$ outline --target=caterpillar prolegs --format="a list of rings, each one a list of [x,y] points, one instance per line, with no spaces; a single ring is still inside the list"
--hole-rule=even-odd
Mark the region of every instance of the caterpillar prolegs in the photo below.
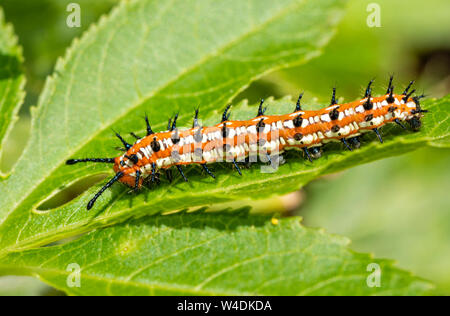
[[[282,115],[264,115],[263,99],[260,103],[256,117],[249,120],[229,120],[230,104],[225,108],[220,123],[210,127],[200,126],[198,120],[198,108],[195,112],[192,128],[180,131],[176,126],[177,114],[169,123],[166,131],[156,133],[152,129],[146,115],[145,119],[147,135],[141,138],[131,133],[137,140],[133,145],[128,143],[117,132],[116,135],[124,145],[123,154],[114,158],[100,158],[70,159],[65,163],[69,165],[81,162],[91,162],[112,163],[116,173],[94,196],[87,205],[88,210],[92,208],[95,202],[102,193],[117,181],[121,182],[137,190],[147,181],[159,183],[159,170],[164,170],[169,180],[172,180],[171,167],[176,167],[184,180],[188,181],[182,169],[182,165],[199,164],[207,174],[214,178],[214,174],[208,168],[208,164],[224,161],[232,163],[239,174],[242,175],[238,162],[258,157],[270,162],[272,157],[288,149],[295,149],[303,151],[306,158],[311,161],[321,156],[321,145],[331,141],[341,142],[349,151],[360,147],[359,135],[369,131],[375,132],[380,142],[384,142],[378,129],[387,123],[393,122],[405,129],[403,122],[408,122],[413,131],[418,131],[421,126],[421,118],[426,111],[421,108],[419,100],[425,95],[412,96],[415,90],[409,91],[413,83],[412,80],[401,94],[395,94],[391,76],[386,94],[378,97],[373,97],[371,87],[373,80],[369,82],[362,99],[350,103],[336,104],[336,89],[334,89],[329,107],[314,111],[303,110],[300,103],[303,94],[300,94],[293,113]]]

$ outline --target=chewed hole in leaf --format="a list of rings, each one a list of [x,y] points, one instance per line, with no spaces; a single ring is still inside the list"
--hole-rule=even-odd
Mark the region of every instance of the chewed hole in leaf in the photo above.
[[[36,209],[39,211],[45,211],[57,208],[69,202],[84,192],[97,183],[103,180],[108,174],[98,174],[83,178],[73,183],[56,193],[51,195],[51,197],[42,202]]]
[[[27,143],[29,136],[31,121],[29,116],[20,116],[19,120],[14,125],[11,131],[7,136],[4,143],[3,147],[0,148],[0,173],[6,174],[10,172],[22,153]]]

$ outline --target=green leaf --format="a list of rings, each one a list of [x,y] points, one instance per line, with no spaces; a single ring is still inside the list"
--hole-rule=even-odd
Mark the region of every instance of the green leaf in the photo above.
[[[436,84],[446,77],[446,72],[432,71],[415,71],[422,52],[425,48],[442,47],[442,43],[450,36],[450,21],[445,13],[450,10],[450,2],[445,0],[430,0],[425,3],[421,0],[414,0],[408,1],[408,10],[403,10],[404,3],[400,1],[382,0],[375,1],[368,0],[358,1],[349,1],[345,18],[339,26],[339,32],[329,43],[321,56],[304,65],[284,70],[276,78],[278,86],[282,89],[281,94],[298,93],[288,87],[299,87],[320,98],[324,103],[330,99],[331,84],[338,84],[338,95],[355,98],[362,92],[358,88],[366,85],[368,81],[375,78],[374,91],[386,91],[387,82],[389,74],[395,74],[394,82],[396,89],[400,90],[412,79],[416,79],[415,87],[420,91],[426,91],[426,94],[441,97],[447,93],[449,89],[441,88]],[[371,12],[366,11],[371,3],[375,3],[380,7],[381,19],[381,27],[376,28],[368,27],[367,20]]]
[[[12,26],[5,23],[3,11],[0,6],[0,157],[2,153],[2,149],[6,138],[18,117],[17,114],[24,97],[24,93],[25,77],[23,73],[22,64],[23,60],[21,47],[17,44],[17,38],[14,34]],[[0,180],[5,177],[0,170]]]
[[[320,226],[331,232],[346,236],[352,240],[352,249],[359,251],[373,251],[377,255],[395,260],[399,266],[428,279],[436,285],[438,293],[445,295],[450,294],[450,219],[450,200],[448,196],[448,186],[441,185],[448,182],[449,172],[450,149],[436,149],[425,147],[418,151],[394,158],[381,160],[370,164],[353,168],[337,177],[328,177],[312,183],[307,187],[307,198],[300,211],[305,220],[305,225],[313,227]],[[363,179],[365,185],[354,185]]]
[[[213,213],[195,212],[172,215],[148,217],[92,232],[70,243],[11,254],[2,259],[0,268],[38,276],[42,280],[70,294],[81,295],[422,295],[433,287],[429,283],[392,266],[391,261],[374,259],[370,255],[354,253],[347,248],[349,241],[345,238],[327,234],[322,230],[307,228],[300,225],[300,219],[295,217],[271,222],[270,217],[248,216],[242,212],[228,213]],[[379,287],[374,286],[377,279],[373,273],[377,264],[380,269]],[[78,284],[76,268],[80,268]]]
[[[0,254],[42,244],[133,216],[158,212],[162,206],[142,205],[143,198],[158,202],[164,196],[174,198],[164,199],[165,209],[170,210],[211,201],[220,195],[222,200],[230,199],[221,190],[221,184],[236,178],[225,175],[216,183],[201,181],[214,191],[206,201],[203,196],[186,198],[192,187],[188,184],[144,194],[135,203],[122,187],[118,186],[101,198],[93,212],[86,213],[85,201],[97,188],[93,188],[71,203],[45,214],[35,212],[38,205],[78,179],[111,171],[107,165],[66,166],[64,161],[72,157],[115,156],[116,143],[111,128],[123,132],[143,130],[142,116],[147,112],[155,130],[163,129],[168,117],[179,111],[180,124],[191,120],[194,108],[200,104],[203,115],[210,114],[212,110],[222,108],[252,81],[275,69],[303,63],[318,54],[333,33],[333,28],[341,15],[345,0],[287,0],[219,1],[205,0],[165,1],[147,0],[123,2],[69,48],[65,57],[57,62],[55,73],[48,80],[33,114],[31,138],[12,175],[0,183],[2,206],[0,210]]]

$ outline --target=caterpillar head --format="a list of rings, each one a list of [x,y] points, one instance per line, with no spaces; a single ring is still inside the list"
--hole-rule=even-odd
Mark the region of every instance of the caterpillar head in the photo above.
[[[140,168],[137,164],[139,160],[136,154],[125,154],[115,158],[114,168],[114,172],[124,174],[120,177],[119,181],[131,187],[136,187],[136,179],[140,173]],[[137,179],[139,188],[142,184],[143,180],[141,176]]]

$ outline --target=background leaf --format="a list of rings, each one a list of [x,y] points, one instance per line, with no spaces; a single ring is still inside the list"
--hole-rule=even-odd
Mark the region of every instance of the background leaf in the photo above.
[[[109,17],[103,18],[69,48],[66,57],[57,62],[55,74],[49,78],[34,112],[30,142],[11,177],[0,183],[2,195],[0,246],[3,252],[33,245],[62,237],[61,233],[80,231],[96,225],[110,223],[111,216],[91,220],[92,213],[79,212],[78,205],[72,204],[69,212],[64,207],[44,215],[32,212],[44,199],[55,194],[63,187],[83,177],[104,173],[108,166],[77,166],[69,169],[64,163],[66,159],[76,156],[116,155],[111,128],[121,131],[136,131],[137,126],[142,126],[142,115],[147,111],[156,130],[162,129],[168,117],[179,111],[181,124],[191,118],[194,107],[201,103],[203,113],[222,107],[253,80],[271,70],[301,63],[316,55],[332,34],[332,28],[339,19],[344,1],[329,0],[318,3],[312,0],[256,1],[201,1],[189,1],[163,2],[147,0],[125,2],[113,10]],[[102,198],[98,210],[108,206],[107,201]],[[129,204],[126,212],[123,217],[132,215]],[[121,209],[114,207],[113,214]],[[119,201],[130,201],[124,197]]]
[[[330,42],[321,56],[304,65],[282,70],[270,81],[277,85],[277,92],[281,95],[296,93],[299,86],[309,94],[317,96],[321,102],[328,102],[333,84],[337,86],[338,94],[350,99],[358,98],[364,90],[367,82],[373,78],[380,92],[386,91],[388,75],[394,74],[396,88],[401,89],[412,79],[416,80],[415,86],[421,93],[423,89],[426,94],[435,97],[441,97],[449,93],[449,56],[450,42],[445,40],[450,37],[450,21],[445,13],[450,11],[450,2],[445,0],[432,0],[425,2],[418,0],[409,0],[408,10],[404,10],[402,1],[379,0],[375,2],[371,0],[353,0],[349,2],[345,18],[339,26],[339,32]],[[368,27],[367,22],[369,4],[377,3],[380,9],[381,27]]]
[[[81,10],[80,21],[80,27],[67,27],[66,20],[69,14],[66,7],[75,1],[69,0],[2,0],[1,3],[8,21],[12,24],[23,48],[24,61],[27,83],[25,100],[20,112],[21,118],[28,115],[29,107],[36,104],[44,86],[45,78],[53,72],[55,63],[58,57],[63,56],[67,48],[75,37],[81,36],[90,24],[95,23],[101,15],[109,11],[120,0],[77,0],[76,3],[80,5]]]
[[[17,114],[24,97],[24,93],[23,89],[25,84],[25,78],[21,65],[23,61],[21,46],[18,46],[17,39],[14,33],[12,26],[5,23],[3,11],[0,7],[0,156],[3,152],[3,147],[6,137],[17,119]],[[5,176],[0,172],[0,179]]]
[[[10,254],[3,259],[0,267],[5,270],[19,271],[34,275],[69,294],[82,295],[336,295],[422,295],[432,288],[430,284],[392,266],[391,261],[377,260],[368,255],[355,253],[347,249],[348,239],[327,234],[322,230],[304,228],[297,217],[270,222],[270,217],[247,216],[242,213],[212,213],[195,212],[172,215],[148,217],[92,232],[71,243]],[[381,267],[380,287],[368,287],[366,281],[371,271],[367,273],[367,265],[375,263]],[[66,280],[75,281],[68,266],[75,263],[81,268],[80,287],[70,287]]]
[[[436,149],[426,147],[413,153],[389,159],[385,159],[366,165],[357,167],[335,176],[325,177],[310,184],[305,190],[305,202],[296,213],[305,218],[304,225],[312,227],[320,226],[333,233],[345,235],[352,240],[352,249],[363,252],[370,251],[376,255],[396,260],[401,267],[432,281],[437,285],[437,293],[448,295],[450,288],[450,272],[448,268],[450,260],[450,200],[448,196],[448,187],[442,184],[448,181],[448,157],[450,150]],[[365,185],[354,185],[363,179]],[[329,201],[333,201],[333,206],[329,207]],[[325,191],[327,198],[323,198]]]

